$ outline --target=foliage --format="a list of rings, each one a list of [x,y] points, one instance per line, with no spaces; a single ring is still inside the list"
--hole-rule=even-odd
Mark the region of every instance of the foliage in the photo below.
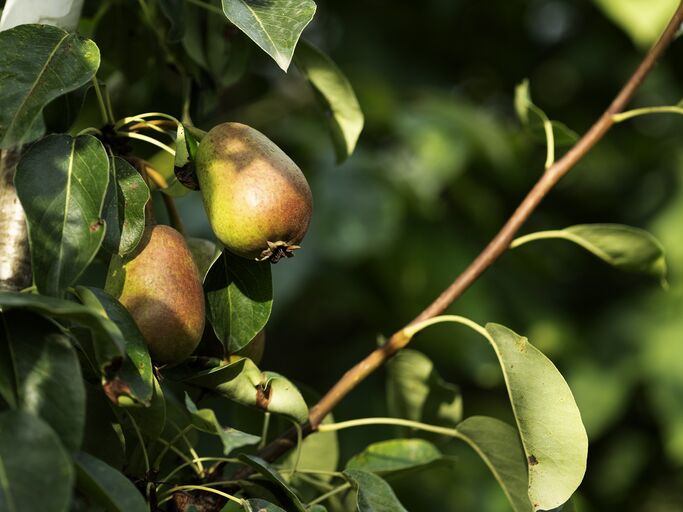
[[[599,505],[633,484],[645,460],[649,442],[630,428],[609,445],[602,437],[625,414],[636,387],[646,385],[648,405],[663,432],[666,456],[683,461],[680,369],[668,346],[682,332],[679,315],[663,312],[661,292],[597,265],[550,241],[510,253],[497,272],[457,306],[475,318],[498,318],[525,329],[533,342],[502,325],[448,315],[412,325],[402,331],[420,350],[404,349],[387,365],[385,398],[377,382],[342,414],[380,416],[335,423],[330,416],[311,435],[309,391],[299,381],[314,382],[318,392],[370,345],[355,341],[394,327],[442,288],[504,217],[498,205],[517,197],[531,179],[523,166],[543,167],[533,144],[543,143],[546,169],[578,136],[563,123],[551,120],[531,98],[531,79],[508,93],[508,111],[516,110],[523,134],[466,97],[421,90],[404,107],[397,95],[409,86],[367,76],[349,64],[350,76],[324,52],[313,0],[139,0],[135,7],[118,0],[86,2],[77,34],[44,24],[19,25],[0,34],[0,149],[25,145],[13,180],[27,219],[33,276],[31,288],[0,294],[0,510],[211,510],[386,511],[468,507],[468,496],[495,483],[499,494],[480,493],[481,510],[492,510],[499,495],[514,512],[571,508],[585,494]],[[217,244],[199,204],[193,161],[205,132],[226,116],[259,126],[302,162],[316,199],[314,222],[300,255],[275,267],[236,256]],[[155,217],[185,233],[203,283],[208,321],[199,347],[188,360],[173,366],[154,365],[136,321],[116,298],[104,291],[104,269],[112,259],[134,256]],[[682,254],[677,234],[680,193],[653,225],[663,244],[646,230],[619,223],[585,223],[618,209],[591,209],[579,199],[626,191],[583,174],[561,192],[582,214],[550,213],[509,248],[542,239],[568,239],[612,267],[668,283],[664,249],[671,240],[676,270]],[[569,292],[585,283],[603,299],[589,299],[603,310],[587,338],[608,340],[593,353],[576,347],[567,324],[587,292]],[[597,482],[620,463],[637,468],[606,491],[580,488],[586,469],[589,436],[598,442]],[[650,40],[650,30],[634,25],[635,15],[602,0],[595,2],[621,23],[639,45]],[[465,323],[491,345],[492,355],[441,328],[443,322]],[[261,449],[290,426],[293,446],[286,460],[270,460]],[[248,356],[264,328],[269,329],[266,363],[279,371],[267,371]],[[613,214],[617,221],[641,223],[649,204],[642,197],[629,214]],[[337,438],[337,429],[385,424],[379,438],[366,433]],[[604,149],[595,159],[608,167],[620,158]],[[619,301],[603,297],[610,285],[627,296]],[[482,464],[464,465],[452,455],[480,458]],[[364,290],[349,275],[370,275]],[[481,388],[496,389],[495,399],[480,398]],[[462,243],[445,234],[452,220]],[[472,177],[469,168],[488,169],[484,177]],[[114,20],[125,18],[131,29],[122,30]],[[646,320],[650,312],[664,319],[657,324]],[[401,221],[412,236],[399,237]],[[300,38],[308,23],[311,43]],[[387,54],[401,50],[373,44]],[[368,142],[356,144],[364,127]],[[639,182],[634,170],[624,181]]]

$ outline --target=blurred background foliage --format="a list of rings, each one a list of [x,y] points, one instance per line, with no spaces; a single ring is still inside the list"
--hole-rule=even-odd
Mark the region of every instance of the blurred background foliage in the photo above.
[[[378,340],[408,322],[446,286],[488,242],[542,172],[545,155],[543,142],[521,129],[513,108],[514,87],[528,77],[535,104],[579,133],[584,132],[613,98],[678,3],[674,0],[426,0],[422,2],[370,0],[318,1],[317,17],[303,35],[329,53],[354,85],[367,121],[355,155],[339,166],[311,89],[294,67],[285,75],[270,59],[220,18],[187,4],[188,36],[168,46],[170,53],[182,48],[194,58],[181,61],[203,86],[194,90],[191,111],[196,126],[206,129],[223,120],[246,122],[267,134],[300,164],[311,184],[316,202],[312,227],[297,257],[274,266],[275,302],[262,368],[277,371],[321,393],[370,350]],[[496,321],[526,335],[557,364],[573,389],[591,439],[588,470],[576,504],[579,511],[683,511],[683,150],[680,144],[683,122],[672,115],[637,119],[616,127],[546,199],[524,228],[525,232],[593,222],[625,223],[651,230],[665,245],[670,271],[668,292],[649,279],[619,273],[566,241],[539,241],[506,254],[449,310],[481,322]],[[181,115],[182,84],[148,26],[143,23],[133,2],[89,0],[80,29],[96,39],[103,56],[102,74],[112,95],[117,116],[157,110]],[[462,388],[464,415],[487,414],[513,421],[495,354],[475,335],[454,326],[436,326],[421,334],[411,346],[429,355],[442,378]],[[391,481],[408,510],[507,511],[505,498],[483,463],[466,447],[449,440],[441,448],[455,457],[450,465]],[[675,104],[683,97],[683,43],[676,42],[636,95],[632,106]],[[334,412],[337,420],[387,415],[384,369],[359,386]],[[340,433],[342,462],[375,440],[400,434],[389,428],[369,427]],[[210,238],[210,230],[197,193],[177,198],[188,235]],[[74,129],[100,121],[90,94]],[[172,162],[142,145],[136,149],[169,174]],[[89,278],[102,279],[96,268]]]

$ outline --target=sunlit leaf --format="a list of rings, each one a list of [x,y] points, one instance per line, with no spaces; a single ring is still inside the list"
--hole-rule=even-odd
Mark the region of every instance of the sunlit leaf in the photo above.
[[[52,100],[61,95],[80,87],[92,78],[99,67],[100,57],[98,48],[92,41],[84,39],[77,35],[49,25],[21,25],[11,29],[0,32],[0,47],[4,49],[0,54],[0,148],[7,148],[35,138],[41,134],[32,127],[42,124],[41,111]]]
[[[442,458],[441,452],[430,442],[420,439],[392,439],[371,444],[360,453],[352,457],[346,464],[346,469],[356,469],[384,475],[397,472],[403,472],[409,470],[423,469]]]
[[[28,226],[34,281],[39,292],[48,295],[61,296],[67,287],[71,286],[91,262],[99,249],[105,234],[105,224],[101,217],[103,205],[109,179],[109,162],[106,150],[99,140],[89,135],[73,138],[68,135],[50,135],[33,145],[18,163],[15,180],[17,194],[26,213]]]
[[[326,115],[339,162],[343,161],[353,153],[364,123],[364,117],[353,89],[347,78],[331,59],[319,49],[303,39],[299,44],[295,56],[295,62],[319,94],[317,96]]]
[[[678,0],[593,0],[617,26],[626,32],[636,45],[644,48],[655,42],[678,5]]]
[[[248,36],[260,47],[273,58],[280,67],[286,71],[291,61],[298,40],[303,30],[313,18],[316,9],[316,5],[313,0],[271,0],[267,2],[256,0],[222,0],[223,11],[228,19]]]

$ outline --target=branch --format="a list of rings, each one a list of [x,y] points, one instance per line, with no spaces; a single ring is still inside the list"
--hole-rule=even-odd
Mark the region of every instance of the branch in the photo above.
[[[677,9],[663,33],[607,109],[575,145],[557,162],[548,168],[502,228],[485,248],[448,288],[406,326],[392,335],[388,342],[374,351],[348,371],[342,377],[310,411],[309,420],[303,427],[303,436],[314,432],[325,416],[351,391],[362,381],[409,343],[410,338],[403,333],[405,328],[439,315],[447,308],[499,257],[506,251],[517,232],[547,194],[592,148],[614,124],[613,116],[623,110],[639,86],[672,41],[683,20],[683,1]],[[291,428],[259,452],[259,456],[267,460],[275,460],[295,445],[296,430]],[[239,478],[243,478],[247,472],[239,471]]]

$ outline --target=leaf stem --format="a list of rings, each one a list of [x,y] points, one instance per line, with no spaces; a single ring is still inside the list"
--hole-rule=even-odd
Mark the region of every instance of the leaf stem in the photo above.
[[[224,12],[218,7],[202,1],[200,0],[188,0],[188,2],[204,9],[211,12],[224,16]]]
[[[668,113],[683,115],[683,107],[679,106],[656,106],[654,107],[648,107],[635,109],[616,114],[611,117],[616,124],[635,117],[646,115]]]
[[[400,426],[447,436],[459,439],[464,439],[464,436],[456,429],[438,426],[400,418],[382,417],[371,417],[345,421],[336,423],[329,423],[321,424],[318,428],[318,432],[329,432],[362,426],[377,425],[391,425]]]
[[[163,498],[157,503],[160,505],[171,499],[174,493],[184,490],[199,490],[219,495],[242,506],[244,504],[244,500],[232,495],[206,486],[200,485],[182,485],[170,489],[165,493]]]
[[[175,150],[163,143],[153,138],[143,134],[133,132],[117,131],[115,135],[119,136],[144,141],[157,147],[167,152],[173,156],[175,156]]]
[[[271,415],[270,412],[265,412],[264,417],[261,436],[261,439],[258,444],[257,449],[262,449],[267,443],[267,437],[269,429],[270,419]]]
[[[315,505],[323,502],[335,495],[345,491],[351,488],[351,484],[347,482],[335,488],[324,494],[309,502],[306,508],[309,508]]]
[[[99,82],[95,75],[92,79],[92,83],[93,83],[102,119],[105,125],[111,124],[115,123],[114,122],[113,118],[110,118],[100,87]]]

